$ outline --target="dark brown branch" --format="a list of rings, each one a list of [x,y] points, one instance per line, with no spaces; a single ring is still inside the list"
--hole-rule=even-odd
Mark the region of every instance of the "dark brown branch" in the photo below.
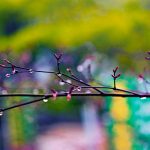
[[[53,94],[49,94],[45,95],[41,94],[36,95],[32,94],[6,94],[4,95],[0,95],[0,97],[40,97],[40,98],[27,102],[16,104],[12,106],[5,108],[1,108],[0,111],[4,111],[3,112],[11,109],[27,105],[41,101],[45,99],[52,98],[53,96]],[[142,94],[138,95],[128,94],[120,94],[108,93],[104,94],[96,93],[72,93],[71,95],[72,97],[83,96],[85,97],[86,95],[86,97],[91,96],[108,97],[122,97],[124,98],[129,97],[136,98],[134,97],[139,98],[149,98],[150,96],[150,94]],[[62,93],[57,94],[57,97],[63,97],[67,96],[68,93],[66,92]]]

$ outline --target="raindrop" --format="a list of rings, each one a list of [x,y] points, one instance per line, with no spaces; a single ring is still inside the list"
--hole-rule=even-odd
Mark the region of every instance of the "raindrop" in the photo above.
[[[34,95],[39,94],[39,90],[38,89],[34,89],[33,92],[33,94],[36,94]]]
[[[81,87],[78,87],[77,90],[79,93],[81,91]]]
[[[48,102],[48,99],[43,99],[43,102]]]
[[[63,75],[60,73],[56,74],[60,77]]]
[[[69,68],[65,69],[69,72],[72,70]]]
[[[89,90],[87,90],[86,93],[88,94],[93,93]]]
[[[10,74],[8,74],[4,75],[8,78],[10,77]]]
[[[65,83],[63,81],[60,81],[59,83],[62,87]]]
[[[8,94],[7,90],[2,90],[2,94]]]
[[[29,73],[33,74],[31,73],[33,73],[33,69],[29,69]]]
[[[144,100],[146,99],[146,97],[142,97],[139,99]]]
[[[78,72],[83,72],[84,68],[83,69],[83,65],[79,65],[77,68]]]
[[[0,114],[0,116],[3,116],[3,111],[1,109]]]
[[[66,82],[70,84],[73,82],[69,79],[67,79]]]

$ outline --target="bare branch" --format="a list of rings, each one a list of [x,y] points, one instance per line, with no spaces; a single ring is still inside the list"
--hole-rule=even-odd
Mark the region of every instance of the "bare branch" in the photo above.
[[[93,86],[77,77],[72,71],[70,67],[66,69],[68,73],[67,74],[62,72],[60,68],[61,61],[62,57],[62,53],[56,53],[58,54],[54,54],[54,56],[56,60],[57,69],[56,71],[52,71],[36,70],[35,69],[18,66],[6,59],[3,59],[4,63],[0,64],[0,67],[5,69],[8,71],[5,75],[7,78],[17,74],[21,74],[28,73],[28,74],[32,73],[36,73],[51,74],[57,77],[58,81],[63,82],[67,87],[64,93],[58,90],[59,91],[55,90],[52,86],[51,91],[51,93],[47,94],[40,94],[18,93],[0,94],[1,99],[2,98],[11,97],[27,97],[32,98],[30,97],[37,98],[27,102],[17,103],[9,107],[3,108],[0,109],[0,115],[2,115],[4,111],[10,110],[15,108],[20,107],[34,103],[38,102],[43,101],[47,102],[47,99],[51,98],[52,100],[56,100],[57,97],[66,97],[67,101],[71,101],[70,100],[72,97],[83,96],[88,96],[109,97],[130,97],[145,98],[149,98],[150,94],[146,91],[146,93],[138,91],[135,91],[117,88],[116,81],[120,76],[122,74],[118,73],[117,74],[118,68],[117,66],[113,71],[112,78],[113,76],[113,87],[107,86]],[[91,67],[89,64],[88,69],[88,71],[89,79],[94,81],[94,80],[91,74]],[[143,74],[140,74],[139,77],[140,78],[144,80],[146,84],[150,84],[149,80],[146,80]],[[92,92],[86,92],[85,89],[87,89],[91,91]],[[148,55],[150,55],[150,52],[148,52]],[[149,61],[150,57],[147,57]],[[117,91],[118,93],[115,92]]]

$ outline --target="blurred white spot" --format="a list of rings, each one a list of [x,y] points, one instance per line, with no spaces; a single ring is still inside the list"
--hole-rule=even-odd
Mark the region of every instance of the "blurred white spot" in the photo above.
[[[59,73],[58,76],[61,77],[63,75]]]
[[[0,116],[3,116],[3,111],[0,111]]]
[[[29,69],[29,73],[31,73],[32,75],[33,71],[32,69],[31,69]]]
[[[66,82],[70,84],[73,82],[69,79],[67,79]]]
[[[79,72],[83,72],[84,69],[82,65],[79,65],[77,68],[78,73]]]
[[[146,97],[142,97],[139,99],[143,100],[147,98]]]
[[[86,90],[87,95],[88,94],[93,93],[89,90]]]
[[[78,87],[77,90],[79,93],[81,91],[81,87]]]
[[[65,84],[62,80],[61,82],[60,80],[59,85],[63,86]]]
[[[143,79],[142,78],[138,78],[138,81],[141,85],[143,83]]]
[[[34,89],[33,92],[33,94],[36,94],[34,95],[38,94],[39,94],[39,93],[38,89]]]
[[[48,99],[43,99],[43,102],[48,102]]]
[[[2,94],[8,94],[7,90],[2,90]]]

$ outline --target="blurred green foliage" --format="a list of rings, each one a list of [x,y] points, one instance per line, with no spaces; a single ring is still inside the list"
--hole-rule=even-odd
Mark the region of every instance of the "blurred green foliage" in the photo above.
[[[121,0],[123,1],[115,0],[81,0],[83,1],[75,0],[31,0],[5,0],[0,2],[0,47],[1,51],[8,49],[12,49],[15,51],[22,51],[26,49],[33,49],[40,45],[52,47],[65,47],[70,48],[75,46],[79,46],[88,41],[89,41],[96,45],[97,49],[104,51],[108,51],[111,49],[118,49],[135,52],[136,51],[147,50],[150,46],[150,41],[149,43],[150,35],[150,27],[149,12],[150,2],[147,0]]]

